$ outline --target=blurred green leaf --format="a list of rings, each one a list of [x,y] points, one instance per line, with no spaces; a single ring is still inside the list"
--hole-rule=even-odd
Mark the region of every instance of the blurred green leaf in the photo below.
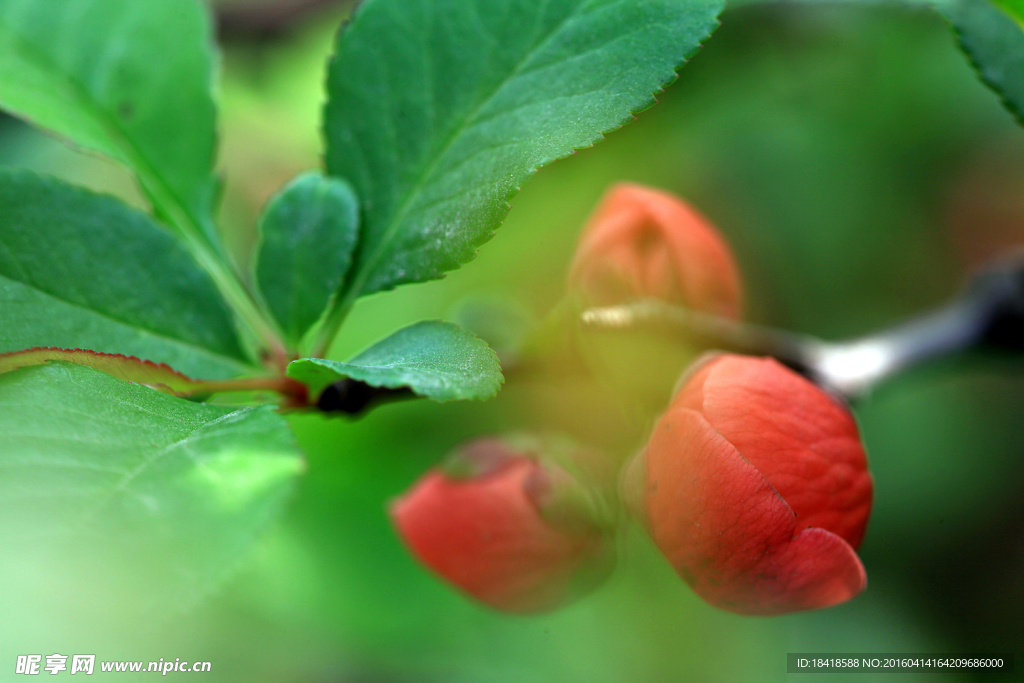
[[[366,0],[340,36],[330,69],[325,117],[328,171],[353,183],[364,206],[364,226],[342,311],[357,296],[390,289],[400,284],[435,279],[473,258],[477,248],[491,237],[509,209],[507,202],[539,167],[602,139],[602,134],[632,120],[632,114],[655,103],[652,96],[675,78],[675,72],[716,26],[719,0],[554,0],[542,3],[513,0]]]
[[[336,295],[351,264],[358,228],[358,200],[347,182],[313,173],[306,173],[297,178],[271,201],[260,220],[261,244],[257,255],[256,276],[261,291],[287,338],[294,346],[325,311],[332,296]]]
[[[1024,27],[1024,0],[994,0],[994,2],[1016,21]]]
[[[900,0],[894,4],[916,7],[931,7],[947,18],[954,28],[961,48],[977,72],[980,79],[999,95],[1007,109],[1024,124],[1024,0]],[[853,3],[842,0],[835,0],[835,4],[858,4],[868,5],[889,4],[892,0],[857,0]],[[775,3],[779,0],[734,0],[730,6],[738,6]],[[809,0],[810,4],[829,4],[829,0]],[[802,0],[787,0],[798,5]]]
[[[437,321],[423,321],[398,331],[345,363],[317,358],[310,358],[293,361],[286,374],[308,385],[311,395],[318,395],[329,385],[343,378],[352,378],[376,387],[411,389],[415,394],[438,401],[487,399],[496,395],[503,380],[497,356],[481,339],[453,324]]]
[[[210,217],[216,188],[212,170],[215,145],[215,109],[212,97],[212,43],[205,5],[195,0],[0,0],[0,106],[70,140],[76,145],[108,155],[133,169],[157,207],[170,213],[172,223],[191,225],[214,237]]]
[[[188,402],[75,364],[53,363],[0,375],[0,466],[5,471],[0,487],[0,540],[40,552],[31,559],[46,565],[47,549],[57,554],[49,559],[75,572],[85,571],[92,580],[102,575],[101,584],[88,586],[101,599],[145,598],[136,607],[181,607],[210,591],[249,549],[258,533],[279,513],[304,462],[285,420],[270,407],[236,409]],[[6,559],[23,563],[28,555]]]
[[[958,35],[961,46],[978,72],[980,78],[1000,96],[1005,106],[1024,124],[1024,7],[1018,0],[1006,0],[996,3],[985,0],[951,0],[939,4],[938,8],[952,23]]]
[[[221,378],[239,375],[248,370],[229,314],[208,275],[198,267],[177,241],[144,215],[114,200],[26,171],[0,171],[0,353],[40,346],[89,349],[109,353],[120,353],[167,364],[193,377]]]

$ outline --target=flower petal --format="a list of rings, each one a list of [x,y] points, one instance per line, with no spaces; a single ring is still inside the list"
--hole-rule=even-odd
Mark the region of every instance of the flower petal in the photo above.
[[[528,480],[539,466],[528,458],[514,458],[498,469],[474,478],[451,479],[440,472],[430,472],[408,493],[391,506],[391,515],[403,538],[417,557],[439,575],[482,602],[506,611],[524,613],[542,611],[564,603],[576,596],[593,577],[583,567],[604,551],[600,535],[567,533],[546,522],[525,489]],[[596,570],[604,570],[607,564],[595,561]]]
[[[864,535],[872,499],[872,482],[856,424],[850,411],[811,382],[769,358],[723,356],[708,365],[701,388],[701,412],[712,426],[764,475],[797,515],[797,529],[819,527],[836,533],[856,548]],[[697,397],[691,396],[685,402],[692,407]]]
[[[839,537],[825,530],[798,531],[796,515],[763,475],[699,413],[686,407],[674,407],[661,419],[646,452],[647,483],[646,516],[653,539],[679,573],[696,592],[716,606],[743,614],[772,614],[830,606],[856,595],[866,583],[863,567],[852,548]]]

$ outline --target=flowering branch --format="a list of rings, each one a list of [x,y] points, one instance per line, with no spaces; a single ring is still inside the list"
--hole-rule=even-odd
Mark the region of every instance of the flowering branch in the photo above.
[[[820,384],[848,398],[855,398],[893,375],[924,361],[981,346],[1024,351],[1024,264],[1016,259],[993,264],[975,276],[960,295],[944,306],[899,325],[858,339],[839,342],[827,342],[811,336],[755,325],[654,300],[642,300],[622,305],[587,309],[579,316],[584,329],[628,329],[645,328],[686,337],[688,342],[740,353],[771,356]]]

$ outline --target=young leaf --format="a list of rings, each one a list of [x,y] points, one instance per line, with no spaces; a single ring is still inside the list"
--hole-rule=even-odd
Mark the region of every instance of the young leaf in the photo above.
[[[109,197],[99,195],[25,171],[0,171],[0,353],[35,347],[85,348],[102,352],[126,354],[169,365],[189,375],[213,379],[235,376],[249,372],[228,312],[208,275],[200,269],[175,239],[142,214]]]
[[[358,204],[354,193],[347,183],[315,173],[308,173],[300,176],[270,202],[260,220],[261,244],[257,255],[256,278],[263,296],[293,349],[312,325],[321,317],[332,297],[337,294],[350,265],[358,231]]]
[[[363,206],[363,224],[352,276],[338,308],[342,313],[354,297],[438,277],[472,259],[478,247],[491,237],[509,209],[507,202],[540,166],[601,140],[603,134],[631,120],[633,113],[654,104],[653,95],[675,78],[675,72],[713,30],[722,2],[713,0],[365,0],[340,36],[328,76],[325,122],[328,172],[352,181]]]
[[[300,359],[291,363],[286,371],[289,376],[307,385],[311,396],[316,397],[329,385],[343,378],[352,378],[373,386],[392,389],[408,388],[418,395],[438,401],[487,399],[496,395],[503,380],[497,356],[482,340],[453,324],[439,321],[424,321],[402,329],[344,363],[318,358]]]
[[[1011,0],[995,3],[988,0],[950,0],[936,6],[953,25],[959,37],[961,46],[978,72],[981,79],[1001,97],[1006,107],[1024,124],[1024,7],[1019,1]]]
[[[156,206],[170,213],[172,223],[191,225],[214,239],[210,216],[216,189],[212,171],[215,142],[215,112],[212,96],[212,44],[205,6],[193,0],[0,0],[0,106],[85,148],[106,154],[133,169]]]
[[[269,406],[237,410],[178,399],[80,365],[53,363],[0,375],[0,537],[6,548],[0,570],[17,555],[48,547],[55,551],[50,569],[68,569],[69,576],[88,571],[88,592],[117,602],[135,587],[142,602],[179,609],[213,588],[250,548],[257,534],[279,514],[304,461],[285,420]],[[3,581],[8,591],[17,592],[20,587]]]

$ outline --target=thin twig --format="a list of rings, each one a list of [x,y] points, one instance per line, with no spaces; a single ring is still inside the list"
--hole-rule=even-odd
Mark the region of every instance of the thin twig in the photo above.
[[[961,295],[942,307],[902,324],[859,339],[842,342],[827,342],[814,337],[745,323],[652,300],[645,300],[604,308],[592,308],[581,312],[580,321],[584,328],[625,330],[646,328],[684,337],[689,343],[740,353],[771,356],[829,389],[849,399],[857,397],[891,376],[923,361],[980,346],[988,346],[1019,351],[1024,350],[1024,267],[1018,259],[994,263],[975,277]]]

